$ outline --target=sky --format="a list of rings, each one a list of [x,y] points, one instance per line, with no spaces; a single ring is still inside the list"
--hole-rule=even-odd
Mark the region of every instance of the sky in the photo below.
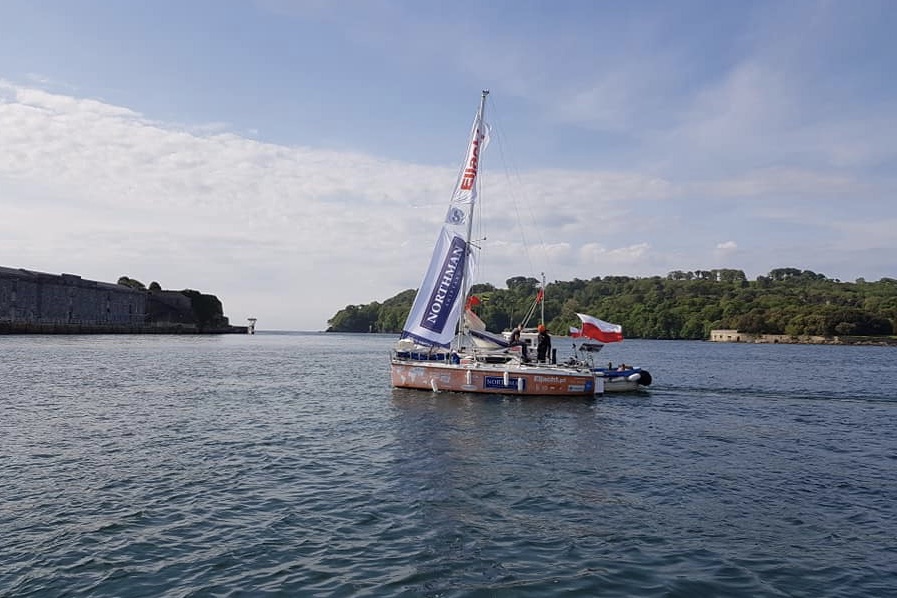
[[[705,2],[566,0],[158,0],[146,3],[105,0],[5,0],[0,3],[0,265],[111,282],[123,277],[216,294],[234,325],[255,316],[260,330],[323,330],[339,309],[388,299],[420,284],[460,169],[481,90],[491,90],[485,110],[493,138],[481,158],[477,281],[502,286],[515,275],[563,281],[613,275],[662,276],[676,270],[741,269],[751,280],[778,267],[807,269],[844,281],[897,277],[897,4],[889,0]]]

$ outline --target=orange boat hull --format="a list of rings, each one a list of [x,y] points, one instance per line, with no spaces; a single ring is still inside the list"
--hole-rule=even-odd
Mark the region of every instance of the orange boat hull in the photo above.
[[[468,366],[453,364],[393,360],[391,364],[391,382],[394,387],[438,391],[536,396],[595,396],[597,386],[602,386],[593,374],[559,368],[531,367],[524,366],[516,367],[480,365]]]

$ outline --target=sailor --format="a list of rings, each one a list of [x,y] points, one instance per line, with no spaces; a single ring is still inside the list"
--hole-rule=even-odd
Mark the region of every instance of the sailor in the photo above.
[[[527,346],[525,342],[521,341],[520,337],[523,327],[522,323],[512,330],[509,343],[509,347],[520,346],[522,349],[523,362],[529,362]]]
[[[546,327],[542,323],[538,327],[537,361],[542,362],[547,361],[547,356],[551,348],[551,339]]]

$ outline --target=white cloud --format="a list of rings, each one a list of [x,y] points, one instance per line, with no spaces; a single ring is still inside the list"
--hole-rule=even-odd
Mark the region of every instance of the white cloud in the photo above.
[[[586,243],[580,249],[580,258],[583,264],[600,267],[607,272],[617,272],[621,266],[630,267],[652,249],[648,243],[641,243],[630,246],[608,249],[598,243]]]
[[[364,154],[267,143],[220,131],[221,125],[181,127],[153,121],[134,111],[96,100],[73,97],[2,83],[0,89],[0,141],[5,159],[0,164],[0,264],[112,281],[123,274],[170,288],[189,287],[219,295],[235,323],[258,316],[262,328],[322,329],[328,317],[346,305],[381,300],[419,284],[457,169],[422,166]],[[514,180],[484,176],[481,280],[501,285],[509,276],[546,274],[552,281],[606,275],[662,275],[671,270],[713,267],[722,260],[731,266],[761,272],[783,265],[772,247],[751,257],[732,241],[716,244],[715,253],[700,254],[726,221],[701,224],[714,216],[714,200],[755,196],[761,203],[738,205],[744,215],[733,226],[748,218],[825,228],[845,259],[821,261],[822,250],[789,251],[801,266],[844,277],[888,275],[881,267],[844,272],[830,269],[847,266],[851,252],[893,248],[893,216],[846,212],[837,220],[821,212],[807,213],[799,204],[768,201],[777,197],[842,197],[870,192],[870,183],[857,183],[851,175],[782,167],[750,171],[727,180],[674,182],[637,172],[549,170],[523,172]],[[745,264],[727,263],[736,254]]]
[[[437,168],[380,159],[370,155],[274,145],[226,133],[200,133],[204,127],[178,127],[155,122],[134,111],[91,99],[83,99],[2,83],[0,89],[8,99],[0,105],[0,143],[7,158],[0,166],[0,207],[7,216],[0,223],[0,238],[16,240],[0,246],[0,263],[9,266],[78,273],[87,278],[115,281],[121,274],[160,283],[167,288],[195,288],[220,295],[228,314],[238,322],[251,314],[276,327],[324,328],[325,319],[347,304],[381,300],[419,283],[456,174],[455,168]],[[629,202],[670,195],[667,183],[633,174],[570,172],[525,173],[519,182],[525,196],[538,199],[531,210],[514,212],[510,182],[496,184],[484,222],[505,243],[487,242],[486,256],[495,263],[483,269],[499,284],[508,277],[550,264],[552,278],[561,279],[583,266],[594,267],[638,258],[640,245],[597,252],[587,243],[598,219],[606,231],[625,231]],[[546,237],[511,234],[528,226],[542,227]]]
[[[326,318],[345,305],[381,300],[419,283],[457,171],[454,145],[465,131],[445,131],[463,94],[491,87],[489,115],[501,140],[505,122],[532,152],[520,175],[501,177],[504,147],[490,147],[483,177],[480,281],[500,284],[509,276],[546,274],[552,281],[612,274],[644,276],[720,265],[761,274],[781,265],[805,268],[843,278],[894,276],[896,117],[893,82],[880,74],[893,71],[892,35],[876,8],[829,3],[727,6],[682,28],[682,8],[614,11],[584,5],[573,14],[526,3],[510,22],[501,7],[479,6],[473,22],[464,6],[449,12],[425,3],[260,0],[241,9],[247,38],[260,42],[223,57],[233,40],[210,32],[208,54],[192,51],[191,27],[134,30],[141,43],[129,57],[144,66],[126,73],[83,52],[83,73],[56,59],[91,47],[93,28],[74,18],[65,37],[37,27],[28,34],[45,53],[29,50],[28,68],[50,76],[17,74],[30,82],[23,86],[0,81],[0,265],[72,272],[107,281],[125,274],[173,288],[189,286],[217,293],[234,320],[257,315],[261,327],[324,328]],[[333,48],[313,68],[296,70],[294,60],[323,40]],[[18,38],[0,38],[6,72],[16,71]],[[208,75],[207,86],[184,85],[185,72]],[[225,8],[202,18],[237,14]],[[217,96],[239,84],[241,93]],[[272,12],[283,27],[269,28]],[[190,114],[209,114],[208,124]],[[160,56],[158,66],[141,58]],[[181,59],[189,69],[170,68]]]
[[[823,172],[783,167],[772,167],[754,170],[726,179],[695,185],[700,193],[722,197],[737,197],[774,195],[780,197],[821,196],[842,195],[852,193],[860,194],[868,192],[869,186],[854,179],[851,175],[831,172]]]

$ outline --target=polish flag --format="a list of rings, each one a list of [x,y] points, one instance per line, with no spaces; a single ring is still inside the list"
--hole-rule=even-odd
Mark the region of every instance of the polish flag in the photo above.
[[[609,323],[591,316],[577,313],[582,323],[581,335],[597,341],[606,343],[615,342],[623,341],[622,327],[620,325]]]

